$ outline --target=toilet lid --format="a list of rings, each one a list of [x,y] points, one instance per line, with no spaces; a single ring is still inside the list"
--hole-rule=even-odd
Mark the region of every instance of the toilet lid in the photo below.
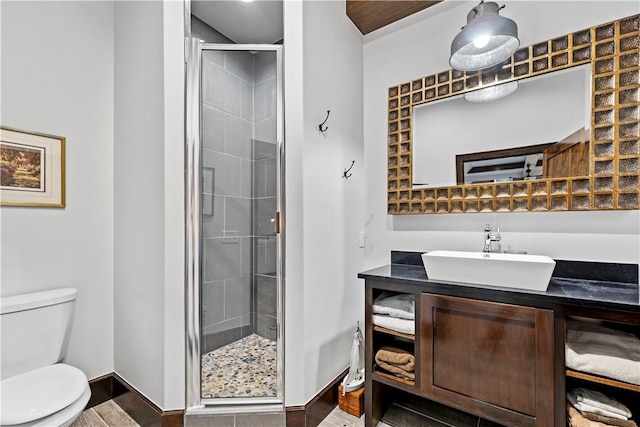
[[[45,417],[65,408],[81,397],[88,385],[87,378],[82,371],[72,366],[64,364],[55,364],[5,379],[0,383],[0,425],[9,425],[25,423]]]

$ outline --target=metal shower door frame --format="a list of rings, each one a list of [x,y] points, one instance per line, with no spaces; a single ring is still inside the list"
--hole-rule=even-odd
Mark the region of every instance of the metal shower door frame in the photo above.
[[[276,241],[277,245],[276,276],[277,286],[277,362],[276,397],[220,398],[201,398],[201,331],[200,294],[202,269],[201,188],[202,179],[201,174],[202,122],[201,104],[202,98],[202,85],[201,76],[203,51],[215,50],[222,51],[270,51],[276,53],[276,121],[277,219],[283,220],[284,197],[283,184],[284,180],[283,103],[283,46],[264,44],[223,44],[205,43],[195,38],[187,37],[185,41],[185,58],[186,74],[185,91],[186,185],[186,320],[186,413],[204,414],[208,413],[257,412],[284,411],[284,261],[283,257],[284,227],[277,223]]]

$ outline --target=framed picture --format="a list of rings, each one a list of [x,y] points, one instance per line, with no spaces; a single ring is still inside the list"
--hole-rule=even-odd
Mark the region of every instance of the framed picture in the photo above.
[[[65,138],[56,136],[27,132],[6,128],[0,128],[0,205],[11,206],[65,207]]]

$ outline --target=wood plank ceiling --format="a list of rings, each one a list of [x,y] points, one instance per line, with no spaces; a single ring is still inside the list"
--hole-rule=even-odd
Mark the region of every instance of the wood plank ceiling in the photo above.
[[[360,31],[364,35],[415,13],[439,3],[444,0],[431,1],[421,0],[417,1],[395,0],[346,0],[346,14],[352,21]]]

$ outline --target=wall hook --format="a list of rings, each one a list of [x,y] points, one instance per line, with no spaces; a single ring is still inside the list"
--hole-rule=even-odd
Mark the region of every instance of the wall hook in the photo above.
[[[325,133],[328,129],[328,127],[324,127],[324,126],[328,119],[329,118],[330,110],[327,110],[327,115],[324,121],[320,124],[319,124],[318,128],[320,132]]]
[[[347,179],[352,176],[352,174],[348,172],[354,167],[355,161],[352,161],[351,166],[347,169],[344,170],[343,174],[343,178]]]

